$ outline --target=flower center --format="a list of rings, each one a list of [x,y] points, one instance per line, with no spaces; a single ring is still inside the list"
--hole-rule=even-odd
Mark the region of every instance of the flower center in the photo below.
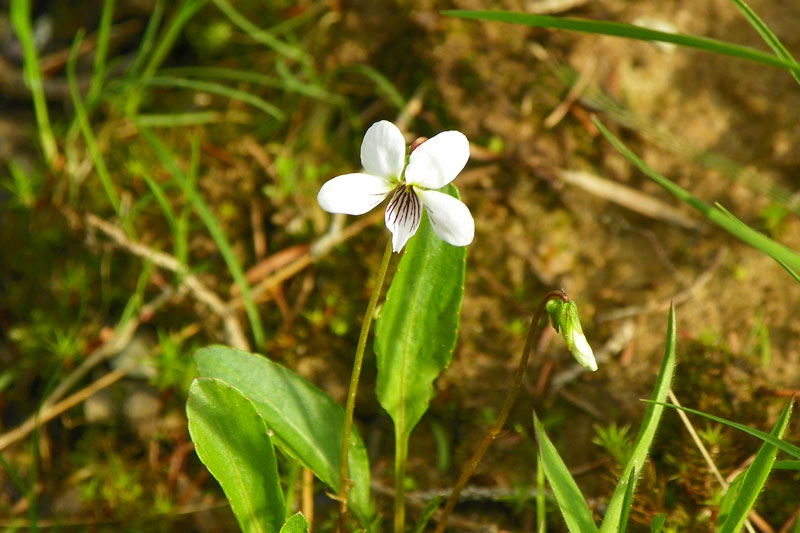
[[[397,187],[387,207],[386,214],[386,220],[394,225],[407,223],[410,220],[412,224],[421,217],[421,204],[411,185],[403,184]]]

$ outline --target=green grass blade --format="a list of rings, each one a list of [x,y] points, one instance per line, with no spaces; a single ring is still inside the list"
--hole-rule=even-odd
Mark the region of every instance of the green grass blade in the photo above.
[[[443,499],[443,496],[436,496],[427,503],[421,512],[418,520],[414,526],[413,533],[424,533],[425,530],[430,520],[434,513],[438,508]]]
[[[621,533],[625,533],[633,500],[633,495],[635,484],[635,472],[633,469],[629,478],[622,505],[622,513],[620,517],[618,532]]]
[[[95,139],[77,83],[75,69],[79,49],[83,34],[79,31],[72,44],[67,64],[67,76],[70,93],[80,129],[96,171],[108,199],[117,215],[121,217],[120,208],[120,201],[111,177]]]
[[[100,93],[106,72],[106,63],[111,26],[113,21],[113,17],[115,0],[104,0],[101,16],[93,64],[93,69],[90,81],[89,89],[86,96],[86,101],[91,102],[95,100]]]
[[[586,502],[578,487],[545,431],[538,417],[534,414],[533,418],[536,437],[539,444],[540,458],[544,468],[545,475],[552,489],[555,498],[570,533],[593,533],[598,531]]]
[[[777,37],[749,6],[744,0],[731,0],[751,25],[759,34],[775,53],[779,58],[796,63],[793,57],[780,41]],[[800,84],[800,73],[796,70],[792,70],[791,73],[795,80]]]
[[[23,60],[23,70],[25,82],[31,92],[40,141],[46,162],[52,167],[58,154],[57,144],[51,127],[38,59],[31,22],[31,5],[30,0],[11,0],[9,8],[11,23],[22,48]]]
[[[786,461],[776,461],[772,467],[776,470],[791,470],[800,471],[800,460],[788,460]]]
[[[753,232],[753,230],[724,207],[720,203],[716,202],[715,205],[720,211],[730,219],[740,225],[741,230],[745,232]],[[778,264],[782,267],[800,284],[800,275],[779,259],[774,258]]]
[[[182,0],[176,9],[175,13],[161,33],[147,62],[140,73],[136,72],[132,78],[144,80],[151,78],[164,61],[187,22],[206,4],[208,0]],[[137,90],[132,93],[128,99],[125,110],[127,115],[134,115],[138,109],[141,98],[141,92]],[[144,52],[140,48],[140,53]]]
[[[791,444],[772,435],[739,423],[696,410],[663,402],[654,402],[651,400],[642,400],[651,403],[656,403],[668,407],[681,410],[688,413],[694,414],[739,430],[774,446],[793,457],[800,460],[800,447]]]
[[[157,33],[163,17],[165,4],[165,0],[155,0],[153,8],[134,60],[128,71],[129,75],[133,78],[138,77],[144,67],[144,63],[153,48]]]
[[[747,517],[764,485],[771,470],[778,451],[776,447],[765,442],[758,451],[753,461],[747,469],[737,495],[733,502],[731,510],[719,533],[736,533],[741,530]],[[788,424],[792,406],[793,400],[790,400],[781,413],[772,430],[771,435],[777,438],[782,436]]]
[[[161,76],[144,79],[139,82],[143,85],[181,88],[206,92],[240,100],[253,106],[263,111],[269,115],[279,120],[285,119],[285,114],[275,106],[267,102],[259,97],[241,90],[228,87],[224,85],[212,82]]]
[[[251,83],[269,87],[278,88],[288,92],[293,92],[301,95],[339,105],[346,103],[346,99],[338,95],[329,92],[319,86],[306,83],[294,76],[286,76],[279,78],[265,74],[245,70],[220,67],[176,67],[160,70],[159,74],[164,76],[185,77],[200,77],[222,79]]]
[[[629,489],[627,485],[630,479],[635,484],[655,435],[664,407],[647,409],[637,436],[631,456],[622,472],[620,479],[609,501],[607,510],[600,528],[601,532],[606,533],[617,532],[621,525],[622,517],[630,511],[625,508],[626,496]],[[665,351],[661,366],[651,397],[652,401],[663,402],[666,398],[670,389],[676,358],[676,323],[674,306],[671,306],[668,319]]]
[[[800,73],[800,64],[751,48],[704,37],[675,33],[668,33],[628,24],[605,21],[596,21],[584,19],[560,17],[501,11],[472,11],[446,10],[442,14],[459,18],[493,21],[520,24],[536,27],[560,29],[592,34],[613,36],[645,41],[665,42],[696,49],[751,61]]]
[[[536,471],[536,485],[537,489],[536,496],[536,511],[537,533],[546,533],[546,496],[545,475],[541,457],[538,453],[536,459],[537,470]]]
[[[346,71],[354,72],[363,76],[373,82],[378,89],[386,95],[389,100],[397,109],[402,110],[406,108],[407,104],[406,100],[389,79],[375,68],[365,64],[354,64],[342,68],[341,71]]]
[[[226,0],[212,0],[215,5],[227,16],[229,20],[256,41],[265,45],[280,54],[286,57],[309,65],[311,61],[307,54],[300,48],[291,46],[278,39],[271,33],[258,27],[240,13]]]
[[[800,271],[800,255],[762,234],[737,221],[733,220],[723,212],[708,205],[693,196],[687,191],[656,172],[645,164],[641,159],[632,152],[598,120],[594,118],[593,122],[610,143],[641,171],[676,197],[696,210],[712,222],[747,244],[768,255],[784,266],[796,271]]]
[[[188,179],[164,144],[151,131],[140,124],[135,117],[130,117],[132,121],[145,139],[150,145],[163,165],[167,168],[175,179],[179,182],[198,216],[203,222],[216,244],[241,294],[252,331],[257,346],[262,346],[265,338],[260,317],[251,293],[250,288],[244,276],[244,271],[238,260],[228,239],[215,216],[203,198],[194,188],[186,187]]]
[[[151,114],[138,114],[139,123],[148,128],[177,128],[190,126],[220,123],[224,122],[228,123],[232,122],[229,117],[225,112],[215,111],[198,111],[198,112]]]
[[[177,240],[179,232],[179,228],[177,220],[167,198],[166,194],[161,186],[149,173],[142,165],[137,168],[131,168],[132,173],[140,175],[149,187],[157,203],[161,209],[169,226],[171,232],[175,241],[175,248],[177,248]],[[181,261],[182,266],[187,266]],[[178,255],[176,250],[176,256]]]

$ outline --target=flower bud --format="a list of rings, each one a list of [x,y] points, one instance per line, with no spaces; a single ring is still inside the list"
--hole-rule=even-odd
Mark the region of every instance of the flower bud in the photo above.
[[[584,335],[581,326],[578,316],[577,307],[573,301],[564,302],[560,299],[552,299],[546,305],[546,309],[557,332],[560,332],[569,350],[580,365],[593,371],[597,371],[597,366],[593,352]]]

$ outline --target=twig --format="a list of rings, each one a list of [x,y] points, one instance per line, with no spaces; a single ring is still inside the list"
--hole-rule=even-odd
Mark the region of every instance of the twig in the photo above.
[[[181,284],[187,288],[198,300],[205,304],[217,315],[222,319],[225,330],[227,343],[234,347],[247,351],[249,350],[249,344],[232,307],[221,300],[217,294],[205,286],[202,282],[174,257],[166,253],[154,250],[147,246],[129,239],[122,230],[110,223],[92,214],[88,214],[85,219],[88,225],[99,230],[115,241],[117,245],[129,252],[150,262],[159,267],[176,273],[181,276]]]
[[[551,129],[557,125],[563,118],[574,104],[581,96],[589,84],[594,73],[596,65],[596,61],[591,61],[581,72],[579,77],[570,89],[562,102],[544,119],[543,124],[546,129]]]
[[[24,438],[36,428],[84,401],[99,391],[108,387],[126,375],[139,362],[135,359],[118,369],[112,371],[54,405],[48,404],[57,401],[55,395],[56,391],[48,398],[37,414],[30,417],[19,426],[0,437],[0,451]],[[195,334],[200,329],[198,323],[185,327],[178,337],[185,339]],[[67,378],[75,382],[75,372]],[[134,318],[129,322],[135,322]],[[64,380],[62,384],[68,381]]]
[[[672,206],[652,196],[616,182],[598,177],[585,171],[567,170],[556,170],[557,174],[564,182],[578,187],[589,193],[627,208],[645,216],[670,222],[687,229],[694,230],[699,229],[699,224]]]
[[[683,410],[677,409],[678,414],[696,446],[706,462],[709,468],[725,492],[728,490],[729,484],[723,477],[719,471],[688,417]],[[749,518],[745,520],[745,527],[749,533],[756,533],[751,522],[757,524],[760,530],[766,533],[774,533],[774,531],[768,523],[753,510],[750,511]],[[669,399],[676,407],[681,405],[671,388],[668,392]]]

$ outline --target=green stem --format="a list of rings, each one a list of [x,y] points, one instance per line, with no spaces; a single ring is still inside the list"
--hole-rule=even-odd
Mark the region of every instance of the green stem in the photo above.
[[[340,463],[340,478],[338,494],[339,500],[339,524],[341,533],[345,531],[344,525],[347,508],[347,496],[350,486],[350,481],[348,477],[348,454],[353,415],[359,381],[368,334],[370,329],[378,299],[380,295],[392,253],[392,242],[389,238],[380,266],[375,273],[373,289],[362,324],[353,365],[346,403],[344,424],[342,432]]]
[[[513,405],[522,382],[528,363],[529,357],[537,337],[538,325],[545,308],[546,303],[552,299],[558,298],[565,302],[569,301],[564,292],[560,290],[550,292],[543,297],[533,316],[521,359],[516,371],[500,412],[492,426],[469,461],[465,464],[440,516],[434,533],[443,533],[448,519],[453,510],[461,492],[493,440],[500,434]]]
[[[403,533],[405,528],[405,480],[408,440],[403,438],[399,432],[396,432],[395,441],[395,463],[394,496],[394,533]]]

